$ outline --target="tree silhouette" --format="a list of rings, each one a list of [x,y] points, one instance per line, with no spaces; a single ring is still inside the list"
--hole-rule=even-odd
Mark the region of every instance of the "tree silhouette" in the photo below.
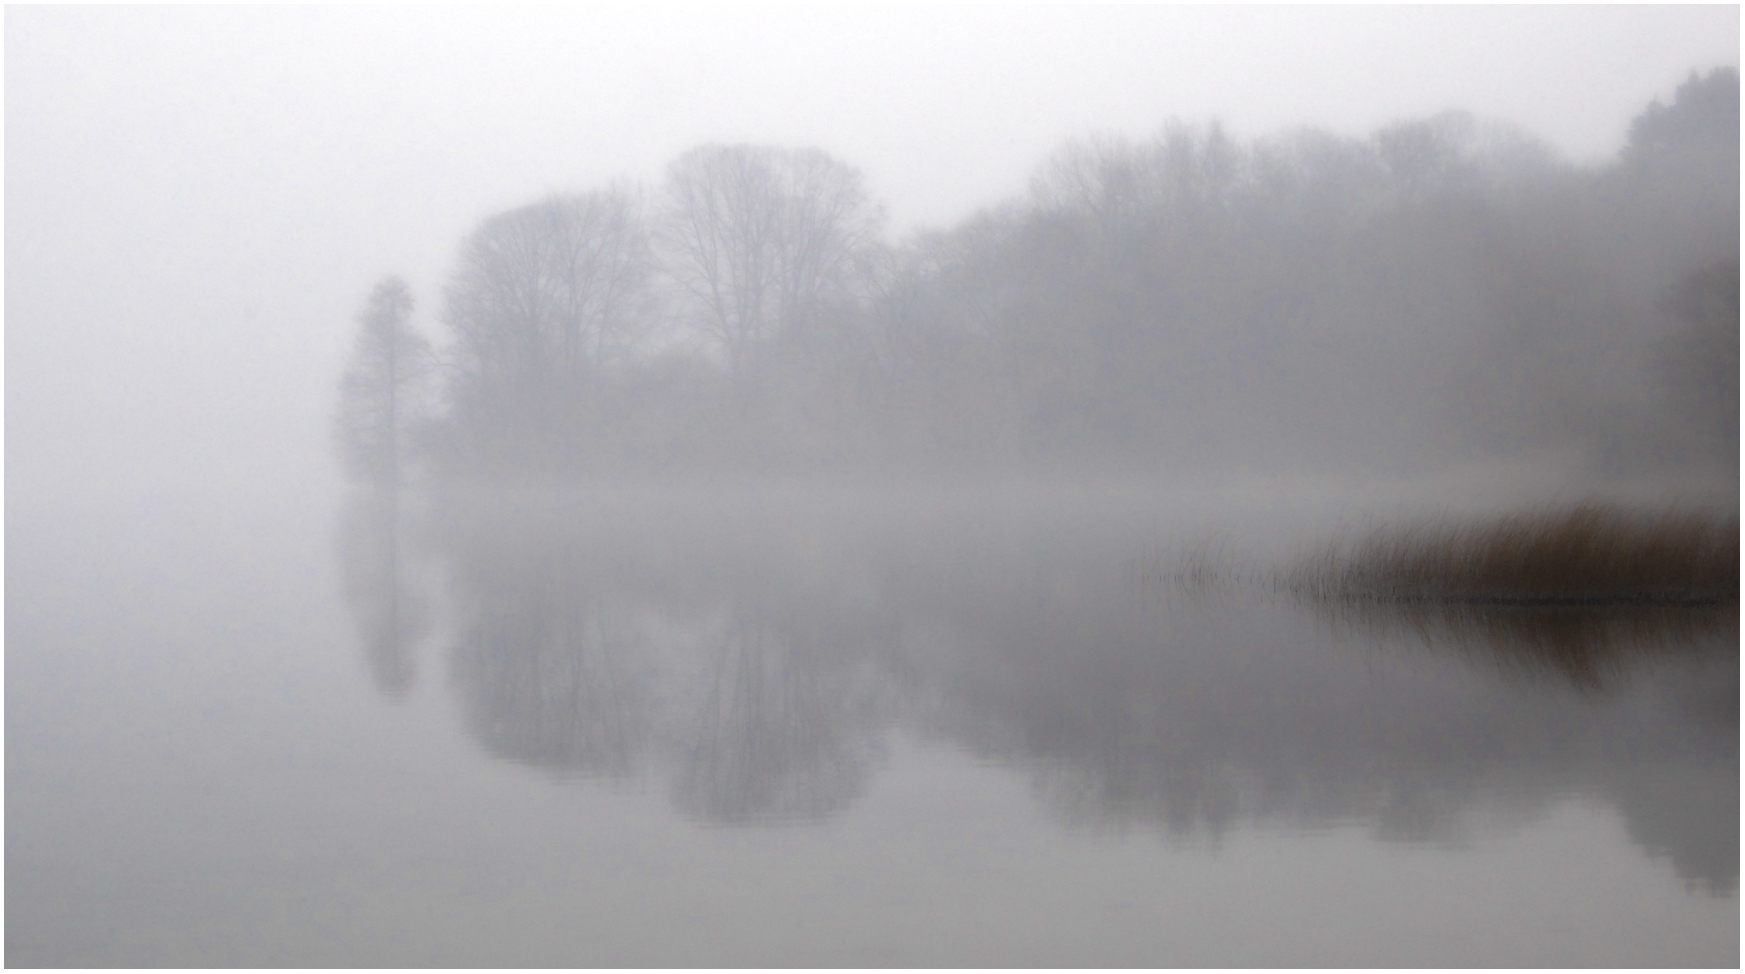
[[[362,315],[351,366],[341,380],[339,409],[336,426],[339,453],[349,476],[357,480],[394,489],[399,485],[404,431],[416,411],[418,396],[431,364],[430,344],[409,327],[409,318],[415,302],[405,281],[393,275],[382,279],[373,290]]]
[[[867,193],[860,171],[816,149],[790,150],[744,145],[707,145],[692,150],[675,160],[667,170],[660,234],[667,272],[699,309],[698,326],[724,353],[736,377],[754,368],[764,347],[775,338],[803,341],[829,297],[844,290],[860,256],[876,243],[884,214]]]

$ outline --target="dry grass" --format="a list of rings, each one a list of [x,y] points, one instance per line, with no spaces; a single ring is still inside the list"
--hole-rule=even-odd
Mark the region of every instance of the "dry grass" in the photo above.
[[[1321,600],[1553,606],[1639,604],[1677,606],[1737,604],[1739,580],[1738,515],[1721,516],[1682,509],[1648,514],[1590,503],[1564,510],[1540,510],[1466,524],[1441,522],[1376,532],[1354,544],[1338,544],[1302,563],[1284,579],[1287,588],[1300,596]]]
[[[1683,510],[1644,513],[1590,503],[1562,510],[1542,510],[1468,523],[1437,522],[1375,532],[1355,543],[1337,544],[1300,564],[1283,579],[1283,586],[1340,627],[1382,637],[1412,635],[1428,645],[1449,647],[1505,671],[1554,676],[1593,690],[1643,660],[1710,652],[1737,638],[1739,567],[1738,518]]]

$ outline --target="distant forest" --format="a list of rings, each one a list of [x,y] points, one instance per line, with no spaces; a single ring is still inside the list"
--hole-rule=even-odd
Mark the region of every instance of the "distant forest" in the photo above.
[[[464,240],[436,311],[441,334],[419,335],[407,285],[389,277],[372,294],[340,399],[340,448],[351,473],[366,480],[574,477],[718,474],[1331,472],[1424,473],[1479,460],[1551,458],[1604,475],[1679,470],[1738,476],[1739,77],[1730,67],[1692,78],[1633,120],[1624,149],[1603,165],[1575,166],[1526,134],[1455,112],[1391,125],[1360,139],[1307,129],[1243,144],[1212,125],[1169,124],[1149,141],[1097,137],[1063,146],[1035,172],[1030,191],[949,228],[894,243],[858,169],[819,150],[707,144],[674,159],[657,186],[620,185],[547,199],[487,218]]]

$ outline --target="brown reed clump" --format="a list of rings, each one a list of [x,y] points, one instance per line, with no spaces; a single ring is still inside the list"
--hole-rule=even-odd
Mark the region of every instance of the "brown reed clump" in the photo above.
[[[1738,518],[1678,509],[1652,513],[1588,503],[1560,510],[1540,510],[1467,523],[1433,522],[1375,532],[1355,543],[1336,545],[1301,563],[1283,579],[1285,587],[1341,629],[1380,638],[1413,634],[1426,645],[1451,649],[1506,672],[1555,676],[1586,690],[1599,690],[1630,668],[1652,659],[1710,653],[1737,639],[1739,560]]]
[[[1716,605],[1737,602],[1739,581],[1738,517],[1683,510],[1646,513],[1586,502],[1566,510],[1541,510],[1463,524],[1440,522],[1375,532],[1355,544],[1334,546],[1301,564],[1286,577],[1286,586],[1297,595],[1316,599],[1483,604],[1573,605],[1596,604]]]

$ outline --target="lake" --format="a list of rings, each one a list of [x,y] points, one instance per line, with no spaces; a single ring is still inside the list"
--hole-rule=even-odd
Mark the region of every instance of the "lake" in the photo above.
[[[1740,955],[1737,605],[1697,610],[1520,610],[1465,623],[1409,614],[1329,612],[1278,588],[1271,570],[1340,530],[1411,511],[1407,504],[1149,487],[1072,488],[461,490],[387,498],[279,485],[228,489],[200,485],[15,503],[7,529],[6,960],[14,966],[984,966],[1738,966]]]

